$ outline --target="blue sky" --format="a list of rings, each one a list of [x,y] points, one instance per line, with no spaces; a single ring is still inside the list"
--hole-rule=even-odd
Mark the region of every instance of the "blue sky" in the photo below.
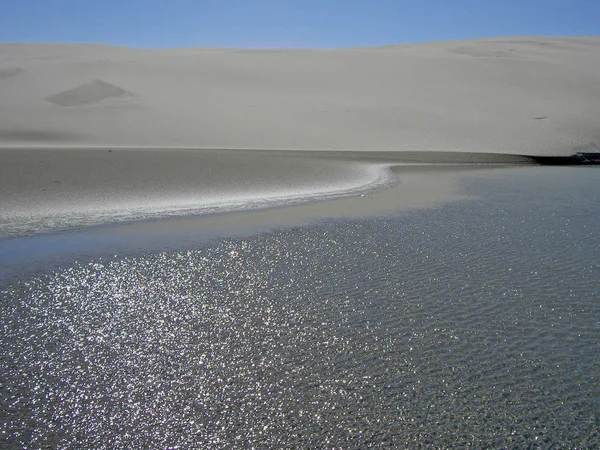
[[[317,47],[321,48],[374,45],[512,35],[600,35],[600,0],[194,0],[0,0],[0,42],[64,42],[97,43],[153,48],[209,46],[230,47]]]

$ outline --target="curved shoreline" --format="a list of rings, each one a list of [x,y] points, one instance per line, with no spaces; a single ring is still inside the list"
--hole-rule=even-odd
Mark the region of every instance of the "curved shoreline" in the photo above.
[[[19,236],[68,228],[178,216],[193,216],[276,207],[368,194],[397,184],[392,166],[411,168],[447,165],[470,165],[477,167],[536,164],[535,157],[518,155],[448,152],[324,151],[264,150],[106,148],[0,148],[0,157],[3,162],[0,168],[0,237]],[[419,189],[436,183],[435,177],[430,177]]]

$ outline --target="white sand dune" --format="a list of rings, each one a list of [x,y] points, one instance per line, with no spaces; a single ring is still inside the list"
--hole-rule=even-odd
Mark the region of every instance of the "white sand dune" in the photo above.
[[[207,49],[145,50],[94,45],[56,45],[0,44],[0,146],[106,146],[391,151],[448,151],[545,155],[566,155],[596,147],[600,142],[600,38],[506,38],[334,50],[259,50]]]

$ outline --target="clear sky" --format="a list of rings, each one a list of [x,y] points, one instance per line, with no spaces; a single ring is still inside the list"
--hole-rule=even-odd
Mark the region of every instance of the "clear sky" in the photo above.
[[[600,0],[0,0],[0,42],[63,42],[96,43],[154,48],[209,46],[214,47],[317,47],[321,48],[380,45],[399,43],[514,35],[559,36],[574,35],[600,35]]]

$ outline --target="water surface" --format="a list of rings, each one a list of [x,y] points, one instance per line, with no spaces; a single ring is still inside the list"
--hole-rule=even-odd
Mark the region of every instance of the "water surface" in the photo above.
[[[2,434],[11,446],[78,448],[311,447],[562,447],[597,448],[600,444],[600,303],[599,170],[592,168],[526,168],[467,178],[463,188],[479,197],[425,211],[402,213],[393,217],[333,221],[243,237],[181,242],[162,252],[138,243],[131,255],[92,260],[77,264],[58,250],[53,265],[1,287]]]

